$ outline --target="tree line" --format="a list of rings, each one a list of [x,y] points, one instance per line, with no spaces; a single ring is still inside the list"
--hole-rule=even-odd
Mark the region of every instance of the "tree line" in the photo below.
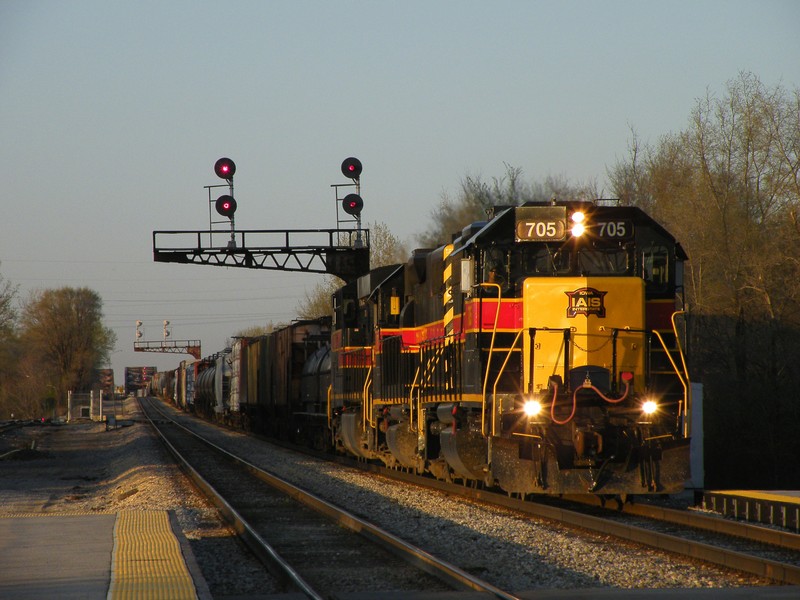
[[[724,94],[718,97],[710,93],[697,101],[685,130],[664,136],[654,145],[643,144],[633,134],[627,158],[608,170],[614,191],[624,204],[639,205],[663,223],[681,242],[690,258],[686,271],[686,294],[690,304],[689,341],[692,376],[704,385],[706,480],[708,487],[799,487],[800,471],[795,464],[800,454],[800,437],[795,433],[800,420],[800,228],[797,218],[800,207],[800,89],[768,88],[752,73],[743,73],[728,83]]]
[[[102,300],[97,293],[87,288],[74,288],[68,287],[35,291],[17,307],[18,288],[0,274],[0,419],[26,419],[65,415],[67,391],[89,391],[96,378],[96,371],[106,363],[116,341],[114,332],[103,325]]]

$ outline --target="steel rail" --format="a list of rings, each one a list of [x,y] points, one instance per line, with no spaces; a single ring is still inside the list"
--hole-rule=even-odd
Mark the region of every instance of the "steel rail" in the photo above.
[[[612,535],[621,539],[751,574],[781,583],[800,585],[800,566],[745,554],[741,552],[640,527],[580,513],[576,511],[535,502],[525,501],[485,490],[472,488],[413,475],[365,463],[347,461],[348,465],[388,477],[475,500],[487,504],[501,507],[606,535]]]
[[[325,600],[327,597],[315,591],[312,586],[257,533],[247,522],[199,473],[169,441],[161,430],[150,416],[140,397],[139,404],[143,414],[166,447],[176,460],[181,468],[204,495],[215,505],[222,515],[253,553],[283,585],[288,583],[301,592],[308,598],[314,600]],[[175,422],[151,401],[149,406],[163,417],[174,423]]]
[[[623,513],[725,535],[800,552],[800,534],[778,529],[772,529],[750,523],[726,519],[716,516],[642,503],[643,504],[624,504],[620,509]],[[593,506],[603,506],[598,499],[569,496],[566,500],[577,502]]]
[[[171,423],[187,432],[207,446],[213,449],[266,483],[281,491],[295,500],[322,514],[337,524],[352,531],[381,546],[415,566],[441,580],[457,589],[487,593],[500,600],[520,600],[520,598],[472,575],[452,564],[442,560],[386,531],[332,504],[229,452],[167,416]],[[222,500],[229,511],[235,513],[232,507]],[[173,455],[178,452],[172,448]],[[271,553],[278,554],[270,548]],[[267,543],[258,538],[263,544]]]

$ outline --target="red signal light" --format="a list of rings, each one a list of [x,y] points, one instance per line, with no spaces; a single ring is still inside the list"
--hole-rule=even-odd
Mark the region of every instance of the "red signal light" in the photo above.
[[[349,157],[342,162],[341,169],[344,176],[352,179],[358,181],[362,170],[362,163],[356,157]]]
[[[221,215],[232,219],[237,207],[236,199],[229,195],[223,195],[216,200],[215,207],[218,213]]]
[[[343,209],[346,213],[355,216],[359,216],[363,207],[363,199],[355,193],[346,195],[342,202]]]
[[[217,160],[214,166],[215,175],[223,179],[232,180],[236,170],[235,163],[231,159],[223,157]]]

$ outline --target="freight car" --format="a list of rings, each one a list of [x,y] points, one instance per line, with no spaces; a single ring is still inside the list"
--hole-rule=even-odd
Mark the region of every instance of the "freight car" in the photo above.
[[[327,412],[328,391],[330,384],[330,343],[331,317],[309,320],[299,320],[261,336],[236,338],[229,348],[198,361],[184,361],[177,370],[158,373],[150,393],[173,402],[182,409],[195,412],[204,418],[268,435],[311,444],[321,449],[330,446]]]
[[[330,445],[327,411],[330,363],[325,358],[329,351],[331,318],[296,321],[265,336],[238,340],[234,347],[238,352],[233,363],[238,383],[235,387],[239,390],[238,409],[244,428],[275,437],[288,438],[295,442],[309,444],[321,449]]]
[[[684,353],[683,250],[673,236],[640,209],[603,203],[555,202],[495,207],[488,221],[469,225],[446,246],[415,251],[407,263],[378,268],[340,288],[333,296],[333,322],[304,321],[260,338],[242,339],[197,376],[194,408],[211,406],[202,391],[216,385],[212,413],[250,429],[298,440],[443,479],[499,487],[514,495],[588,493],[618,495],[677,492],[689,477],[691,390]]]

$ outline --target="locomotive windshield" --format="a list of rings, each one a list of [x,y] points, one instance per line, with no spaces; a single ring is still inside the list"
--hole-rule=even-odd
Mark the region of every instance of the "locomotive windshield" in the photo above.
[[[628,251],[623,248],[615,247],[617,248],[582,248],[578,250],[576,259],[577,267],[577,271],[582,275],[621,275],[628,274],[631,268]]]
[[[535,247],[525,248],[523,252],[522,271],[521,275],[529,275],[533,274],[541,276],[554,275],[567,275],[572,273],[582,275],[622,275],[629,274],[631,269],[630,255],[627,249],[618,247],[606,248],[583,247],[574,251],[569,248],[544,245]]]

